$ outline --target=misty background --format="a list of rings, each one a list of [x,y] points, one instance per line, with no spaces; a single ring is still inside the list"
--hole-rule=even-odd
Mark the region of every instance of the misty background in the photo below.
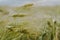
[[[50,6],[56,5],[60,5],[60,0],[0,0],[0,4],[2,7],[2,5],[15,6],[21,6],[25,4],[32,3],[39,6],[39,5],[44,6],[49,5],[47,6],[51,5]]]

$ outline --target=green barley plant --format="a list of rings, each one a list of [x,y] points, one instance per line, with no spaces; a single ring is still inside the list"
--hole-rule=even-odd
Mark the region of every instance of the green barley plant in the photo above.
[[[14,7],[14,8],[12,7],[11,10],[14,11],[11,13],[11,11],[8,11],[5,7],[3,8],[0,7],[0,40],[60,40],[60,32],[59,31],[60,31],[60,23],[59,22],[60,22],[60,19],[58,17],[60,17],[59,13],[60,14],[60,11],[59,10],[60,10],[60,7],[58,7],[58,6],[56,7],[55,5],[54,7],[47,7],[46,5],[45,7],[42,7],[43,6],[35,7],[33,6],[33,4],[28,4],[21,7]],[[52,20],[54,19],[54,15],[56,20],[55,21]],[[58,9],[56,10],[56,8]],[[10,10],[10,7],[9,10]],[[15,14],[15,13],[17,13]],[[57,11],[58,10],[58,11]],[[25,15],[26,14],[26,15]],[[12,15],[12,16],[11,15]],[[15,19],[14,19],[15,18]]]

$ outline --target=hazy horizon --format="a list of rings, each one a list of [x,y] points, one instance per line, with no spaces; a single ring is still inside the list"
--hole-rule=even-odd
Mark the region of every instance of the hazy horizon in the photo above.
[[[25,4],[32,3],[38,5],[46,6],[47,5],[51,6],[56,5],[60,5],[60,0],[0,0],[0,7],[2,5],[15,6],[20,6]]]

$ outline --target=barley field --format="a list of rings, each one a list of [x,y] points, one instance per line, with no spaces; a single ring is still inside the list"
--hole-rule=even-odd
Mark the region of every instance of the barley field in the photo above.
[[[34,6],[34,4],[25,4],[25,5],[17,7],[12,7],[4,6],[0,6],[0,40],[60,40],[60,6],[59,5],[55,6]]]

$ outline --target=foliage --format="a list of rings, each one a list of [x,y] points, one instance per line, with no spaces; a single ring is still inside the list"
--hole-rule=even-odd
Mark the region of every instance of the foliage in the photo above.
[[[60,21],[59,21],[60,19],[56,17],[59,17],[60,15],[59,14],[60,14],[60,11],[59,10],[60,10],[60,7],[56,7],[54,6],[54,7],[32,7],[33,6],[33,4],[28,4],[21,7],[12,8],[12,11],[14,11],[14,12],[10,13],[11,11],[9,11],[7,9],[4,8],[0,8],[0,14],[2,14],[0,15],[0,40],[60,40],[60,36],[59,35],[60,35],[60,32],[59,31],[60,31]],[[27,16],[27,15],[25,15],[25,13],[30,15]],[[16,12],[17,14],[14,13]],[[56,10],[56,8],[58,9]],[[12,15],[13,13],[14,15]],[[5,14],[5,13],[7,13]],[[1,15],[3,15],[1,16]],[[10,10],[10,9],[9,10]],[[57,10],[58,10],[58,11]],[[11,14],[11,15],[10,14]],[[11,15],[12,15],[12,16]],[[15,19],[14,19],[15,18]],[[57,37],[56,37],[57,36]]]

